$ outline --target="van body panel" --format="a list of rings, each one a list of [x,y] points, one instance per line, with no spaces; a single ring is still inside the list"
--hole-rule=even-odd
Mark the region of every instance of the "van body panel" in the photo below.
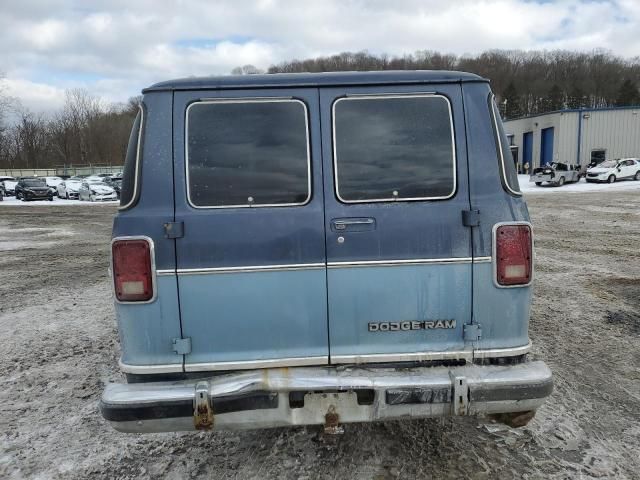
[[[157,270],[173,271],[175,267],[175,241],[166,239],[163,225],[174,220],[173,212],[174,204],[172,141],[172,92],[159,92],[145,95],[143,102],[144,114],[139,185],[140,193],[138,201],[132,208],[119,211],[114,220],[112,238],[135,236],[149,237],[153,241],[154,261]],[[172,339],[181,337],[177,284],[175,274],[156,277],[157,296],[155,302],[142,304],[116,304],[122,351],[122,363],[129,365],[143,365],[147,366],[175,364],[181,366],[183,358],[172,350]]]
[[[508,145],[492,115],[489,81],[461,72],[407,71],[256,75],[180,79],[157,84],[145,90],[140,198],[114,219],[113,237],[147,237],[153,243],[156,295],[144,303],[116,303],[122,353],[121,366],[130,384],[108,384],[99,403],[103,417],[121,432],[153,432],[323,424],[328,433],[341,429],[339,423],[425,417],[490,414],[511,425],[529,420],[553,390],[552,374],[543,362],[529,360],[528,330],[532,272],[528,247],[504,262],[497,282],[494,236],[502,234],[497,225],[518,222],[522,245],[532,245],[526,204],[514,183],[513,161],[503,159],[500,147]],[[300,118],[307,125],[308,176],[301,167]],[[124,273],[145,283],[149,278],[132,264]],[[443,122],[443,98],[451,114],[449,134]],[[189,136],[189,111],[201,126]],[[525,276],[506,274],[507,267],[525,268]],[[440,106],[406,99],[439,98]],[[253,103],[262,107],[237,110],[231,105]],[[304,117],[288,108],[293,103],[305,109]],[[191,145],[195,168],[186,161]],[[303,178],[311,178],[307,189],[299,188]],[[513,251],[513,238],[500,237]],[[343,134],[334,135],[334,122]]]
[[[495,135],[492,125],[489,100],[491,93],[488,84],[463,84],[468,144],[471,208],[480,212],[480,221],[478,226],[473,228],[473,254],[475,258],[492,256],[492,229],[495,224],[503,222],[529,221],[529,214],[523,197],[509,194],[503,186]],[[483,333],[477,344],[477,348],[502,348],[519,346],[528,344],[528,328],[532,287],[528,286],[513,288],[498,288],[494,283],[493,263],[497,260],[493,257],[491,264],[473,264],[473,322],[479,324]]]
[[[232,361],[264,360],[302,356],[328,356],[324,221],[318,94],[316,89],[260,90],[174,92],[174,159],[176,167],[176,222],[184,222],[184,238],[177,239],[177,266],[183,336],[192,338],[192,352],[185,357],[186,365]],[[195,208],[187,197],[187,165],[185,161],[186,113],[190,105],[203,99],[207,102],[223,101],[252,102],[267,99],[288,99],[303,102],[307,112],[311,174],[311,197],[306,205],[245,208]],[[233,269],[233,273],[220,273],[220,269]],[[192,269],[202,270],[196,275],[190,275]]]
[[[122,353],[121,362],[128,366],[160,366],[167,367],[173,364],[177,369],[182,370],[182,355],[177,355],[172,348],[172,339],[181,337],[180,324],[179,320],[180,316],[176,293],[177,289],[175,275],[163,275],[156,278],[157,300],[148,304],[118,304],[117,315]]]
[[[328,270],[328,286],[330,329],[331,339],[330,344],[332,359],[337,356],[362,355],[390,353],[411,353],[435,351],[457,351],[463,348],[463,324],[470,318],[471,292],[470,284],[471,272],[471,262],[465,264],[443,265],[423,265],[339,268]],[[421,324],[414,329],[407,321],[448,320],[455,320],[455,328],[424,329]],[[456,301],[441,295],[444,289],[451,289]],[[393,324],[387,328],[386,323]]]
[[[422,352],[444,350],[460,350],[464,348],[463,325],[471,322],[471,231],[462,224],[462,211],[469,209],[469,200],[464,116],[460,84],[428,84],[424,85],[408,85],[326,88],[320,89],[325,196],[328,275],[329,330],[331,355]],[[454,142],[455,191],[451,198],[436,200],[394,201],[367,203],[345,203],[338,198],[335,187],[333,121],[333,104],[344,99],[365,97],[382,101],[396,96],[445,98],[450,105]],[[445,320],[455,320],[455,329],[395,331],[369,331],[369,323]],[[336,219],[370,219],[370,229],[336,228]],[[432,265],[402,265],[402,261],[419,262],[445,260],[468,261],[469,265],[452,264]],[[384,264],[376,267],[357,265],[365,262],[379,262]]]
[[[326,290],[325,268],[303,270],[184,275],[180,276],[182,316],[185,320],[185,335],[191,337],[192,353],[187,356],[188,364],[259,360],[301,357],[325,357],[324,364],[328,354],[326,320],[327,302],[322,292]]]

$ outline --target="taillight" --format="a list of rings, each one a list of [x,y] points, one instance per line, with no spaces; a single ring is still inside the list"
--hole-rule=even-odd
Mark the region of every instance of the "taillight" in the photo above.
[[[154,290],[150,242],[143,239],[132,239],[130,240],[117,240],[112,243],[112,262],[115,296],[118,301],[125,302],[147,301],[153,298]]]
[[[509,286],[526,285],[530,283],[532,278],[532,233],[530,225],[520,224],[514,224],[512,225],[502,225],[496,228],[495,233],[495,246],[496,280],[499,285],[504,286]]]

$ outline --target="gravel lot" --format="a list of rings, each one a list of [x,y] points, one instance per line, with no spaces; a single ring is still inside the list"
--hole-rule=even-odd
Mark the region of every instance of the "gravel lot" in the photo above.
[[[317,428],[278,429],[237,433],[126,435],[111,430],[99,416],[96,403],[105,382],[119,381],[117,334],[107,277],[107,247],[114,207],[62,206],[0,207],[0,330],[5,338],[0,344],[0,478],[241,478],[487,478],[640,478],[640,257],[640,196],[637,191],[527,195],[536,235],[537,267],[531,330],[535,356],[546,360],[555,374],[556,391],[528,427],[515,430],[467,418],[347,426],[346,433],[332,446],[316,439]]]

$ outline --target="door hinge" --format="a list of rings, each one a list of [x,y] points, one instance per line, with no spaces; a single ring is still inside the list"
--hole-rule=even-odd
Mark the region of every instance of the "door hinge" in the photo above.
[[[462,210],[462,221],[464,226],[471,227],[480,226],[480,210]]]
[[[174,338],[172,341],[172,345],[173,351],[177,354],[182,355],[191,354],[191,337],[185,338]]]
[[[474,342],[480,340],[482,336],[482,332],[480,324],[465,324],[463,328],[463,336],[465,342]]]
[[[166,222],[164,224],[165,238],[170,239],[182,238],[184,235],[184,222]]]

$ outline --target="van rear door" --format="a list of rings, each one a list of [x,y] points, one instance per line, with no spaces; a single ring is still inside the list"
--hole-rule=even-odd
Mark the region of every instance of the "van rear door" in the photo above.
[[[463,226],[462,212],[469,209],[467,157],[460,84],[411,86],[327,88],[320,91],[325,199],[330,363],[388,362],[450,358],[465,348],[463,336],[464,325],[471,322],[472,257],[470,228]]]
[[[319,365],[328,363],[326,268],[318,89],[289,89],[284,96],[282,90],[257,89],[250,90],[174,92],[175,163],[176,222],[183,223],[183,237],[176,240],[178,282],[183,336],[191,339],[191,351],[185,357],[185,371],[255,368],[283,365]]]

